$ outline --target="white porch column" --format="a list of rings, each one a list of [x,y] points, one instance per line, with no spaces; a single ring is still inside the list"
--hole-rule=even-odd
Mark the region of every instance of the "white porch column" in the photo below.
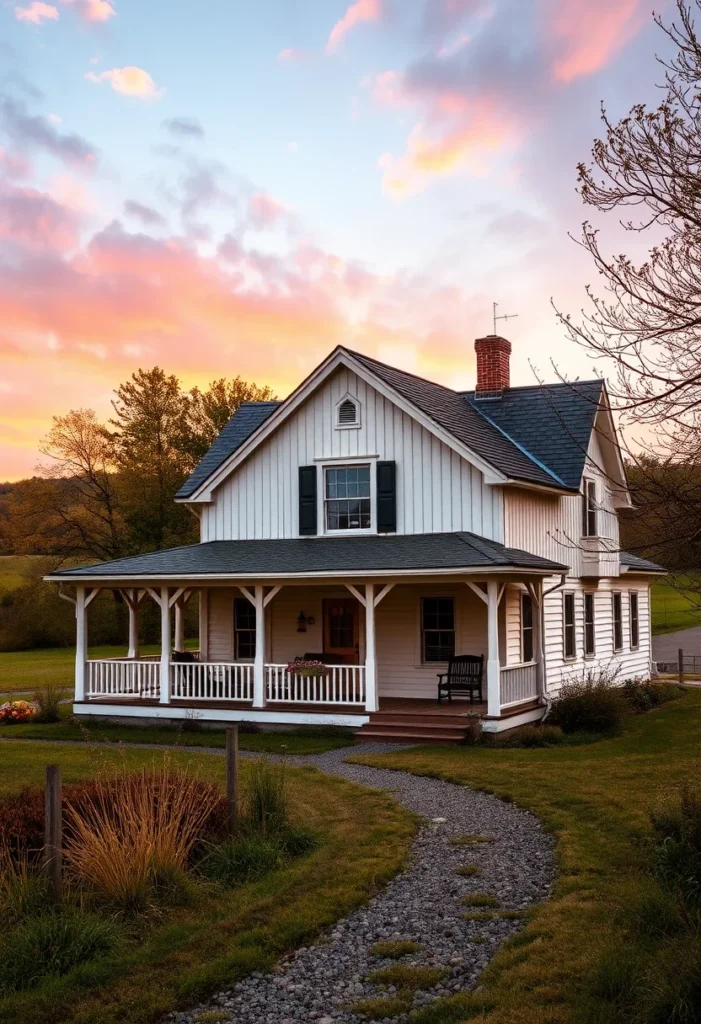
[[[86,665],[88,649],[88,638],[86,592],[85,586],[78,586],[76,590],[76,603],[75,607],[76,617],[76,650],[75,673],[75,701],[85,701],[85,687]]]
[[[256,614],[256,641],[254,665],[253,708],[264,708],[266,701],[265,674],[265,615],[264,592],[263,586],[255,586],[254,590],[255,598],[254,603]]]
[[[499,583],[495,580],[488,580],[487,587],[488,633],[487,668],[487,700],[489,717],[499,716],[501,711],[500,680],[499,643],[498,628]]]
[[[536,685],[538,695],[544,694],[547,689],[544,642],[545,628],[544,588],[542,579],[533,587],[536,599],[536,606],[534,619],[536,627],[536,657],[537,661],[536,674]]]
[[[139,657],[139,628],[138,605],[139,598],[138,591],[133,590],[130,594],[126,595],[129,619],[128,646],[128,658],[135,659]]]
[[[185,629],[184,602],[181,597],[175,604],[175,623],[174,648],[176,652],[182,652],[185,648]]]
[[[161,624],[161,648],[160,671],[160,704],[169,704],[171,699],[170,675],[171,655],[171,633],[169,591],[167,585],[160,588]]]
[[[377,673],[375,618],[375,587],[373,583],[367,583],[365,587],[365,684],[366,690],[365,709],[369,712],[374,712],[378,710]]]

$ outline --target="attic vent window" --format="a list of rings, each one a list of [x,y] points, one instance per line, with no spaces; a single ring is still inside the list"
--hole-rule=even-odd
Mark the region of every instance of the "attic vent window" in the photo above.
[[[346,398],[337,406],[337,425],[340,427],[352,427],[359,426],[359,409],[357,404],[352,398]]]

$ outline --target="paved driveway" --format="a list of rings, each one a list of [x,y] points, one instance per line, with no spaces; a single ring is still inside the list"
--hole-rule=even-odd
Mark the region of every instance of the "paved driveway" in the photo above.
[[[701,626],[697,626],[686,629],[663,634],[652,637],[652,660],[668,662],[677,660],[680,647],[684,650],[685,655],[694,655],[701,656]]]

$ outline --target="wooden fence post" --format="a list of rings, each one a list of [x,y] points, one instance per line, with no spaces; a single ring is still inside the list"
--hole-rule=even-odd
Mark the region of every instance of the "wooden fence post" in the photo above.
[[[678,665],[679,683],[683,685],[684,679],[684,654],[683,649],[679,648],[678,651]]]
[[[238,725],[226,728],[226,771],[228,814],[228,827],[229,835],[233,836],[237,830],[238,808],[238,766],[239,742]]]
[[[62,873],[62,793],[60,765],[47,765],[45,776],[45,828],[44,861],[48,879],[50,892],[53,898],[57,900],[61,897]]]

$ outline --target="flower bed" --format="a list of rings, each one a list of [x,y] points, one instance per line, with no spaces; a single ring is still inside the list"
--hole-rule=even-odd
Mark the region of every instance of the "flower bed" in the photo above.
[[[10,725],[27,723],[33,718],[36,712],[34,706],[23,700],[7,702],[0,705],[0,724]]]

